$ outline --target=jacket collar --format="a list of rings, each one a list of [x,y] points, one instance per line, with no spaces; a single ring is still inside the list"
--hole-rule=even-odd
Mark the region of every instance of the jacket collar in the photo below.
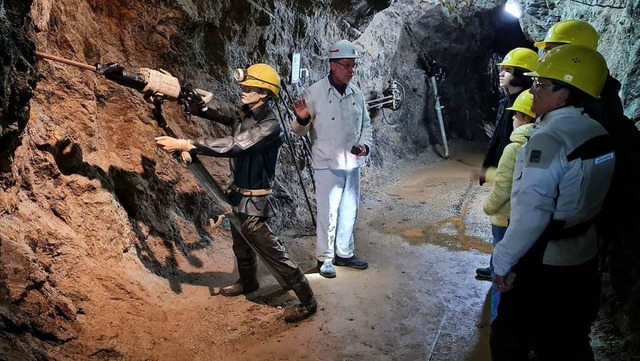
[[[323,79],[324,81],[324,90],[325,88],[327,94],[329,94],[332,90],[338,92],[336,93],[340,96],[345,96],[354,92],[353,87],[350,83],[346,84],[344,90],[344,94],[341,94],[337,87],[340,87],[340,85],[334,85],[333,81],[331,79],[331,74],[329,74]]]
[[[554,109],[540,116],[536,122],[535,128],[538,128],[546,124],[553,119],[557,119],[563,117],[571,116],[575,117],[583,114],[583,108],[577,108],[573,106],[566,106]]]
[[[273,100],[268,100],[266,103],[252,110],[248,109],[248,105],[243,105],[242,110],[246,117],[247,116],[252,115],[254,120],[258,122],[262,121],[272,110],[275,104]]]

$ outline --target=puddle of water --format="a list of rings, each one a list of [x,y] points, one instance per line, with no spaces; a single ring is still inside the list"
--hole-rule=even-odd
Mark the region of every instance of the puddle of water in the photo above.
[[[470,178],[471,171],[479,169],[479,153],[472,152],[460,154],[452,160],[422,168],[416,168],[404,176],[401,182],[392,185],[383,191],[391,199],[384,209],[379,220],[372,222],[373,227],[377,228],[382,232],[399,236],[412,245],[434,244],[453,251],[464,251],[475,250],[489,255],[492,251],[490,228],[487,216],[483,213],[481,202],[485,199],[477,195],[483,190],[477,186],[477,181]]]
[[[488,254],[492,253],[492,248],[491,244],[479,237],[467,235],[459,232],[455,224],[448,222],[439,222],[439,224],[429,225],[423,228],[401,229],[397,227],[388,227],[384,230],[390,234],[399,235],[410,244],[416,246],[426,244],[434,244],[448,249],[454,251],[463,251],[476,250]]]
[[[398,235],[402,237],[409,243],[413,245],[428,244],[438,245],[454,251],[462,251],[475,250],[489,254],[492,252],[492,244],[480,237],[469,234],[479,232],[473,232],[473,229],[468,230],[466,220],[468,213],[468,203],[465,202],[460,211],[460,215],[444,219],[419,227],[410,227],[410,219],[406,218],[402,218],[399,222],[391,225],[383,225],[383,229],[387,233]]]

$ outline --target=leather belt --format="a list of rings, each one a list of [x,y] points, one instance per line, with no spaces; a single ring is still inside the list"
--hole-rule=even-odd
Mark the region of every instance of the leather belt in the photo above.
[[[234,184],[233,183],[230,187],[231,190],[237,193],[239,193],[245,196],[266,196],[271,194],[273,190],[269,189],[246,189],[238,187]]]

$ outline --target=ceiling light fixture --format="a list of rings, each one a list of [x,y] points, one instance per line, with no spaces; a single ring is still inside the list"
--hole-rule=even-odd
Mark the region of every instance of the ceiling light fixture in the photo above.
[[[522,13],[520,4],[518,0],[508,0],[505,5],[504,9],[506,12],[519,19],[521,17]]]

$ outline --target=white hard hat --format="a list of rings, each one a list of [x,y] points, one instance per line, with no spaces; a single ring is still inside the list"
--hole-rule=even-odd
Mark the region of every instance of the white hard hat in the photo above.
[[[361,57],[356,50],[355,46],[352,42],[343,39],[338,41],[332,45],[329,49],[328,54],[328,59],[347,59],[345,58],[354,59]]]

